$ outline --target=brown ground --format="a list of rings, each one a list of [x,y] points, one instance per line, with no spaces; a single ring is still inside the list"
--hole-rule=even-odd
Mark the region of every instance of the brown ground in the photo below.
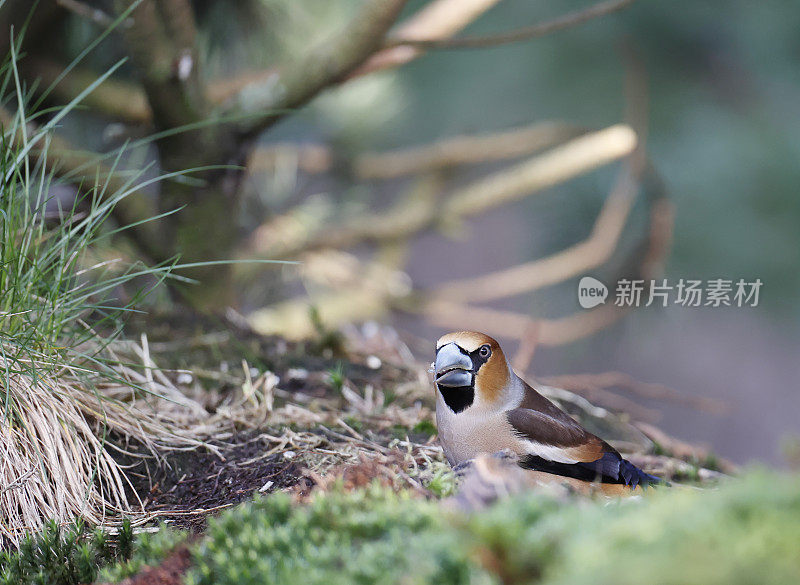
[[[119,585],[181,585],[183,582],[183,577],[191,565],[191,558],[190,553],[187,547],[181,546],[174,551],[159,565],[155,567],[147,567],[135,576],[124,579]]]
[[[175,361],[168,366],[192,370],[214,399],[205,404],[210,414],[216,412],[216,404],[234,405],[241,397],[244,383],[241,356],[260,373],[269,370],[281,377],[268,412],[260,406],[253,408],[254,416],[229,416],[224,429],[225,442],[214,443],[217,452],[203,448],[165,452],[160,465],[153,457],[124,459],[135,493],[145,504],[145,509],[176,527],[203,532],[207,517],[250,498],[255,494],[290,488],[297,502],[306,501],[312,492],[327,489],[337,481],[347,489],[362,487],[376,480],[387,486],[410,488],[422,498],[433,495],[424,487],[438,465],[443,465],[441,453],[430,440],[432,421],[429,385],[419,376],[420,366],[377,342],[363,343],[350,355],[334,349],[287,345],[279,351],[279,342],[241,335],[188,344],[186,348],[176,348],[172,342],[154,342],[150,345],[160,364],[168,355]],[[581,411],[580,401],[561,405],[605,437],[620,442],[639,457],[632,461],[663,477],[675,479],[680,473],[697,472],[696,466],[665,455],[644,454],[652,451],[651,438],[664,450],[679,452],[678,446],[649,428],[637,429],[621,418],[612,415],[596,420],[598,415]],[[157,567],[150,567],[124,584],[179,584],[191,561],[186,548],[179,548]],[[204,376],[198,365],[228,364]],[[380,356],[380,368],[368,367],[366,356]],[[693,451],[683,457],[694,462],[703,458]],[[300,366],[306,372],[301,376],[289,373]],[[232,436],[228,434],[234,427],[241,430]]]
[[[151,355],[169,378],[176,379],[175,369],[190,370],[208,391],[204,405],[213,417],[219,404],[229,407],[241,399],[243,378],[242,360],[260,372],[271,371],[281,378],[270,415],[254,407],[254,415],[230,416],[230,427],[224,430],[225,441],[213,443],[220,454],[204,449],[163,452],[160,464],[153,458],[121,456],[136,496],[145,503],[145,509],[178,527],[202,532],[208,515],[251,498],[255,492],[267,493],[297,485],[300,491],[316,483],[319,475],[307,472],[306,463],[318,472],[346,461],[355,462],[360,451],[373,455],[392,453],[388,443],[394,438],[425,442],[430,435],[410,430],[422,418],[430,419],[428,411],[414,408],[420,395],[407,393],[396,399],[392,394],[400,385],[417,382],[418,364],[409,362],[393,343],[384,343],[381,337],[368,343],[350,343],[348,352],[339,336],[324,335],[314,342],[295,344],[229,328],[214,335],[197,336],[205,327],[190,321],[162,319],[146,327]],[[381,355],[380,368],[366,366],[368,355]],[[386,399],[377,389],[373,405],[366,391],[368,387],[387,391]],[[363,428],[360,432],[346,426],[344,420]],[[336,372],[341,381],[337,384],[330,380]],[[125,450],[138,451],[125,444]],[[231,438],[227,433],[238,429]],[[344,388],[351,390],[347,398]]]
[[[222,457],[205,449],[165,453],[166,465],[158,465],[151,459],[147,466],[140,464],[131,469],[129,476],[138,495],[145,503],[147,511],[159,514],[161,519],[168,520],[173,526],[200,531],[204,529],[206,516],[250,498],[269,482],[274,482],[261,493],[266,493],[295,485],[302,477],[302,468],[279,453],[265,458],[264,454],[269,448],[269,443],[254,431],[238,435],[233,445],[220,447]]]

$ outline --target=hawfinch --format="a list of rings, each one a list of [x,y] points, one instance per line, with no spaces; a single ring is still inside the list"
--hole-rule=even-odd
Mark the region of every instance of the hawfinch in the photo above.
[[[519,465],[547,477],[579,487],[598,481],[606,494],[629,493],[638,486],[661,482],[658,478],[644,472],[626,460],[609,444],[587,431],[577,422],[540,394],[518,376],[509,365],[498,343],[482,333],[464,331],[448,334],[438,340],[434,366],[436,394],[436,420],[440,441],[450,465],[456,466],[474,458],[479,454],[509,450],[517,455]]]

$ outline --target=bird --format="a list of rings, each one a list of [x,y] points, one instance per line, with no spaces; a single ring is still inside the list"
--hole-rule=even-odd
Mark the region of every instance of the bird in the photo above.
[[[517,457],[517,465],[543,478],[569,484],[581,490],[588,485],[599,486],[605,495],[623,495],[646,486],[661,483],[660,479],[643,471],[625,459],[608,443],[583,428],[580,424],[518,376],[508,362],[498,342],[487,335],[472,331],[461,331],[444,335],[438,340],[433,368],[436,397],[436,424],[443,451],[451,466],[457,467],[467,463],[480,454],[509,451]]]

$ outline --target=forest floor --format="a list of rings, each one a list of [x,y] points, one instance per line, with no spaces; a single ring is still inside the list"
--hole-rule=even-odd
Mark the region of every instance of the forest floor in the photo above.
[[[369,483],[371,474],[392,485],[409,488],[432,497],[452,494],[456,481],[437,443],[433,414],[434,399],[427,364],[421,363],[393,329],[372,325],[338,334],[322,331],[313,342],[295,343],[225,329],[214,333],[196,334],[194,324],[167,322],[161,330],[148,328],[150,358],[169,376],[188,387],[187,393],[204,396],[206,410],[218,416],[230,410],[229,420],[205,438],[205,447],[169,450],[134,461],[125,459],[134,494],[149,515],[178,527],[202,532],[206,517],[260,494],[289,489],[295,494],[305,494],[334,477],[349,476],[353,486]],[[714,457],[706,450],[670,437],[651,424],[633,422],[627,415],[593,405],[577,393],[539,384],[541,391],[597,434],[609,440],[634,463],[667,480],[696,483],[713,482],[735,467]]]

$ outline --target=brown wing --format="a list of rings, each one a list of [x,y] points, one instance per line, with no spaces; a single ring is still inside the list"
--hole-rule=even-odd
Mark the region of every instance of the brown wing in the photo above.
[[[602,457],[606,447],[613,451],[611,447],[584,429],[576,422],[564,414],[568,420],[558,419],[542,412],[525,408],[518,408],[507,412],[507,419],[519,436],[543,447],[540,455],[546,458],[549,451],[553,453],[550,459],[555,461],[592,462]]]
[[[645,473],[627,461],[610,445],[587,431],[577,422],[532,388],[526,384],[525,397],[519,408],[509,411],[506,416],[517,435],[530,441],[530,454],[520,459],[520,465],[526,468],[582,480],[629,485],[634,488],[639,484],[657,483],[659,479]]]
[[[520,436],[538,444],[551,446],[563,450],[564,456],[575,461],[586,462],[596,461],[607,451],[615,451],[612,447],[587,431],[576,421],[526,383],[525,394],[519,408],[509,411],[507,415],[508,421]]]

